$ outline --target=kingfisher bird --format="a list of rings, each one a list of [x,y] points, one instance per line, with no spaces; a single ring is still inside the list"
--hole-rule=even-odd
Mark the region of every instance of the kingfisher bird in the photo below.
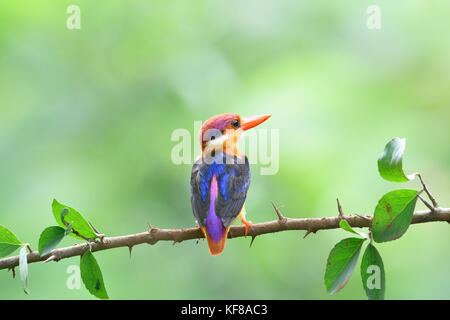
[[[245,236],[252,222],[245,219],[245,210],[244,206],[250,182],[250,172],[249,163],[246,155],[239,152],[236,144],[243,132],[260,124],[268,119],[272,115],[262,115],[242,118],[236,114],[227,113],[214,116],[206,121],[201,128],[199,135],[202,153],[194,163],[191,175],[191,203],[194,216],[207,241],[210,253],[214,256],[219,254],[224,250],[229,228],[239,217],[245,226]]]

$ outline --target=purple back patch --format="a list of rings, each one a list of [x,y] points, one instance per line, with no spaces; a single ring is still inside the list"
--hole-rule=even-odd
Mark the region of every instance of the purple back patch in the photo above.
[[[219,242],[222,237],[224,229],[221,219],[216,215],[215,210],[215,201],[218,194],[218,186],[215,173],[211,179],[210,196],[210,203],[209,210],[208,214],[206,218],[206,228],[207,232],[211,238],[215,242]]]

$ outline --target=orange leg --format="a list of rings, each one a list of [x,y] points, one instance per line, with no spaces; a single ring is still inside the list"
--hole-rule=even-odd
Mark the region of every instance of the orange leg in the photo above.
[[[241,217],[241,221],[245,226],[245,237],[246,237],[248,233],[248,229],[251,227],[252,223],[251,221],[247,221],[245,218],[245,215],[242,215]]]

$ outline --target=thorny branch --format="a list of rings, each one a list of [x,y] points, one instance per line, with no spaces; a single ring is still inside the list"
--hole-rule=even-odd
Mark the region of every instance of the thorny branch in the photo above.
[[[204,238],[203,234],[199,228],[167,229],[155,228],[149,225],[149,230],[141,233],[112,237],[104,237],[96,239],[94,242],[88,242],[54,250],[47,254],[41,257],[38,251],[31,251],[27,256],[28,263],[55,261],[81,255],[89,249],[93,252],[121,247],[127,247],[131,250],[133,246],[146,243],[153,245],[160,241],[173,241],[173,243],[181,242],[187,240]],[[277,220],[258,223],[252,225],[248,231],[248,235],[252,238],[251,242],[252,244],[256,236],[290,230],[306,230],[305,238],[309,233],[314,233],[320,230],[335,229],[339,228],[339,224],[340,220],[344,219],[353,227],[370,227],[372,222],[372,216],[353,215],[349,216],[345,216],[339,203],[339,215],[333,217],[311,218],[288,218],[282,215],[280,209],[273,203],[272,203],[278,218]],[[450,208],[444,208],[434,207],[433,210],[419,211],[415,212],[411,223],[414,224],[438,221],[441,221],[450,223]],[[19,256],[11,257],[0,259],[0,270],[5,269],[14,269],[19,263]],[[245,233],[245,226],[232,226],[228,234],[228,238],[244,237]]]

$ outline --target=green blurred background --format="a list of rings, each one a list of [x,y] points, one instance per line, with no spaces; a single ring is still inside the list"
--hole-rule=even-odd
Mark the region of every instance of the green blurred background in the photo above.
[[[205,120],[214,114],[230,112],[246,115],[269,113],[274,116],[261,127],[280,130],[279,172],[275,175],[259,175],[260,164],[252,165],[252,181],[247,200],[247,216],[253,223],[276,219],[270,201],[283,205],[283,213],[290,217],[323,217],[337,214],[335,197],[340,199],[346,214],[371,214],[382,194],[400,187],[419,188],[418,180],[401,185],[382,181],[377,172],[376,161],[388,140],[396,136],[408,138],[404,164],[407,172],[420,171],[441,206],[450,206],[450,105],[450,80],[449,1],[376,1],[381,9],[381,30],[369,30],[366,26],[368,1],[145,1],[49,1],[1,0],[0,13],[0,223],[12,229],[21,240],[37,248],[40,231],[54,224],[50,206],[53,198],[77,209],[108,237],[145,231],[148,223],[161,228],[195,227],[189,196],[190,165],[176,165],[171,162],[172,131],[181,127],[193,132],[193,120]],[[111,299],[365,299],[358,266],[346,287],[334,296],[327,295],[323,281],[326,259],[335,243],[348,235],[343,230],[319,231],[303,240],[304,230],[259,236],[249,250],[250,237],[230,240],[222,256],[210,257],[205,241],[188,241],[173,245],[169,242],[134,247],[131,259],[126,247],[96,253]],[[385,263],[387,284],[386,299],[450,298],[450,275],[449,224],[443,223],[412,225],[406,235],[394,242],[377,245]],[[55,263],[30,265],[30,297],[23,293],[20,281],[5,270],[0,271],[0,299],[94,299],[82,285],[80,290],[67,290],[67,267],[80,263],[77,257]],[[81,7],[81,30],[66,29],[67,8],[72,3]],[[77,242],[69,237],[59,246],[67,246]]]

